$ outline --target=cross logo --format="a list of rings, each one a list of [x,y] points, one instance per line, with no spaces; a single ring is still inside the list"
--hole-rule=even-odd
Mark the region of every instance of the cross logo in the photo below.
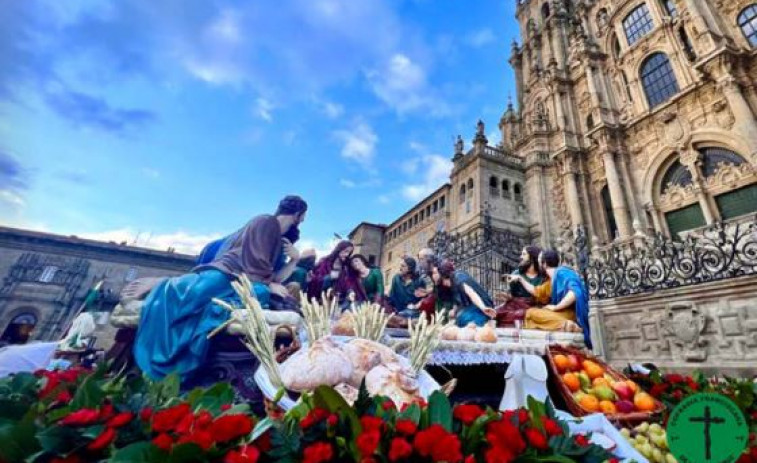
[[[705,406],[704,417],[692,417],[688,420],[693,423],[704,423],[705,455],[706,460],[711,460],[712,449],[711,426],[713,424],[724,424],[725,420],[721,417],[711,417],[711,410],[710,406]]]

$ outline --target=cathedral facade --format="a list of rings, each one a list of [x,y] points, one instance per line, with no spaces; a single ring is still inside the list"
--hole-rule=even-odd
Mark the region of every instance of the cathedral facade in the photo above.
[[[507,230],[545,247],[570,238],[579,225],[595,247],[658,232],[671,237],[720,221],[735,219],[757,212],[757,4],[754,0],[519,0],[516,11],[522,44],[513,43],[510,62],[516,75],[517,105],[509,104],[499,122],[503,142],[490,147],[481,122],[468,150],[460,138],[455,145],[450,181],[389,225],[360,224],[350,236],[362,235],[361,227],[373,227],[372,240],[355,244],[380,250],[380,262],[386,278],[396,272],[402,255],[415,255],[439,229],[463,234],[489,222],[494,229]]]

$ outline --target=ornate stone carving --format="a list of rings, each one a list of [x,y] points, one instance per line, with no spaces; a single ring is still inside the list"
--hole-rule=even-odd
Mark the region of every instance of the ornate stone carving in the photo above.
[[[705,179],[705,185],[707,188],[720,187],[727,185],[732,189],[734,188],[745,179],[756,174],[755,168],[750,163],[743,163],[737,166],[737,165],[730,163],[722,162],[718,164],[716,171]]]
[[[724,129],[729,129],[733,126],[735,122],[735,118],[728,105],[725,100],[719,100],[712,104],[711,109],[715,116],[715,120],[720,127]]]
[[[679,207],[685,203],[693,201],[696,197],[696,190],[694,184],[690,184],[685,186],[677,185],[671,185],[660,195],[659,206],[664,209],[672,207]]]
[[[706,339],[702,339],[701,337],[706,327],[707,317],[693,304],[687,303],[668,304],[665,309],[665,313],[664,318],[660,321],[663,328],[668,334],[672,334],[674,338],[674,344],[681,348],[683,360],[690,362],[704,362],[707,358],[707,352],[704,348],[708,342]]]

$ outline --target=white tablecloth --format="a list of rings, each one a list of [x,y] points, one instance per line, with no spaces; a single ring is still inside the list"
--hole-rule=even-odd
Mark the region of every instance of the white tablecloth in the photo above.
[[[496,343],[476,343],[457,341],[442,341],[437,348],[431,355],[428,362],[429,365],[467,365],[490,364],[505,364],[510,363],[514,354],[528,354],[542,356],[546,354],[547,343],[517,343],[500,341]],[[409,348],[409,339],[392,339],[390,345],[400,354],[407,355]]]

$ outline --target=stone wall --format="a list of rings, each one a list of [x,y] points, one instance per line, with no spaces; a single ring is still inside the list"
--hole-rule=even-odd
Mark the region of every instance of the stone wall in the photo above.
[[[736,278],[591,302],[590,321],[595,352],[615,367],[621,368],[630,363],[652,363],[669,371],[690,372],[694,370],[740,376],[752,376],[757,374],[757,274]]]

